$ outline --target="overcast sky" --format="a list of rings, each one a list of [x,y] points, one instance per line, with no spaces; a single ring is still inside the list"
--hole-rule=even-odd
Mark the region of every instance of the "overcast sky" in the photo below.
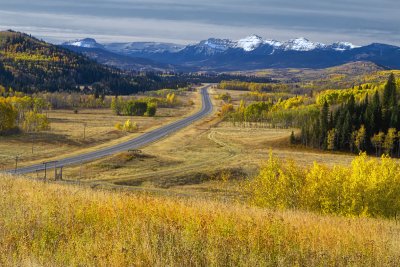
[[[313,41],[328,43],[339,41],[349,41],[359,45],[378,42],[400,45],[400,0],[246,0],[89,0],[0,0],[0,29],[12,29],[29,33],[35,36],[55,43],[79,38],[92,37],[101,42],[140,41],[162,41],[186,44],[213,37],[239,39],[251,34],[256,34],[268,39],[285,40],[298,37],[305,37]]]

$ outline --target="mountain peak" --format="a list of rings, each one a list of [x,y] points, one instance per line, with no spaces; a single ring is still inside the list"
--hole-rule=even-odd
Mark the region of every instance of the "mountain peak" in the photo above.
[[[248,52],[256,49],[264,42],[262,37],[254,34],[245,38],[238,40],[236,46]]]
[[[234,42],[228,39],[209,38],[207,40],[200,42],[200,46],[204,46],[208,48],[217,50],[218,51],[225,51],[230,48],[234,45]]]
[[[308,51],[313,50],[317,48],[322,48],[326,47],[326,45],[321,43],[316,43],[312,42],[307,39],[303,37],[299,37],[299,38],[289,40],[283,44],[285,50],[305,51]]]
[[[101,48],[104,46],[100,44],[94,39],[92,38],[83,38],[85,39],[81,39],[73,41],[66,42],[61,45],[74,46],[86,48]]]
[[[358,46],[357,46],[349,42],[336,42],[334,43],[330,46],[330,47],[335,50],[338,51],[343,51],[352,49],[360,47]]]

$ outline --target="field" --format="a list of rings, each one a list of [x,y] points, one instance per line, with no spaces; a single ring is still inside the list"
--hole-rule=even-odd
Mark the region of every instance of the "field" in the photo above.
[[[17,135],[7,136],[0,136],[0,169],[5,169],[14,168],[15,162],[15,156],[19,154],[19,166],[27,165],[36,162],[40,162],[67,154],[76,153],[85,150],[93,149],[94,147],[108,145],[115,142],[119,142],[138,135],[151,129],[171,122],[189,114],[195,111],[199,103],[197,93],[193,92],[186,92],[184,96],[180,96],[180,99],[185,105],[174,108],[159,108],[155,117],[122,116],[118,116],[112,113],[111,109],[82,109],[76,114],[71,110],[51,110],[46,113],[50,120],[51,130],[43,132],[30,134],[26,133]],[[138,124],[139,128],[138,132],[129,134],[116,129],[115,124],[119,122],[123,123],[128,119],[130,119]],[[189,100],[193,101],[198,104],[191,106],[186,105]]]
[[[111,188],[132,191],[142,191],[165,195],[176,195],[205,198],[230,199],[230,200],[240,198],[241,186],[243,179],[255,175],[258,171],[260,164],[267,159],[271,150],[280,158],[291,158],[304,165],[310,165],[315,161],[330,165],[339,164],[345,165],[350,163],[355,155],[339,153],[327,153],[289,145],[289,139],[292,129],[276,129],[252,127],[236,127],[227,122],[221,122],[217,114],[219,109],[223,102],[215,99],[213,101],[216,107],[214,115],[203,121],[199,122],[160,141],[141,149],[142,153],[125,152],[92,162],[64,168],[64,180],[77,181],[84,185],[101,188]],[[234,105],[239,103],[240,96],[245,91],[230,91]],[[214,88],[211,92],[213,98],[223,91]],[[41,173],[32,175],[39,178]]]
[[[295,211],[281,212],[254,208],[237,204],[169,197],[157,197],[144,194],[136,194],[86,189],[82,187],[59,185],[2,176],[0,182],[0,266],[125,266],[129,265],[148,266],[345,266],[398,266],[400,262],[400,226],[393,221],[362,218],[354,219],[320,215]]]

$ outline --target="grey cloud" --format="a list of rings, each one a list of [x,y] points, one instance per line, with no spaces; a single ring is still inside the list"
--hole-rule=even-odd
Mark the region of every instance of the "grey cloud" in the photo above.
[[[212,36],[216,37],[239,38],[249,34],[256,33],[268,38],[284,39],[302,36],[319,41],[328,42],[340,39],[360,44],[372,42],[382,42],[399,44],[400,4],[399,0],[333,0],[329,1],[323,0],[250,0],[246,1],[232,0],[206,0],[200,1],[188,0],[184,1],[174,0],[72,0],[68,1],[52,0],[13,0],[2,4],[0,10],[0,28],[12,26],[22,29],[29,29],[33,33],[40,33],[42,37],[56,40],[80,36],[97,36],[101,39],[136,40],[152,38],[158,40],[173,41],[181,43],[192,42]],[[64,38],[61,33],[68,35]]]

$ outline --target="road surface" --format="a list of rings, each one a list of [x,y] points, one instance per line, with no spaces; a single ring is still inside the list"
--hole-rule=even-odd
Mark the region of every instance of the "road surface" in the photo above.
[[[206,86],[201,88],[202,104],[201,110],[195,114],[180,120],[146,133],[140,136],[125,142],[95,151],[65,158],[57,161],[56,166],[59,167],[91,161],[107,156],[132,149],[138,149],[150,143],[154,142],[199,120],[210,114],[212,112],[213,108],[210,97],[207,90],[211,85]],[[8,173],[17,174],[24,174],[44,170],[44,164],[38,164],[19,168],[16,170],[9,170]],[[49,163],[46,168],[54,168],[55,163]]]

